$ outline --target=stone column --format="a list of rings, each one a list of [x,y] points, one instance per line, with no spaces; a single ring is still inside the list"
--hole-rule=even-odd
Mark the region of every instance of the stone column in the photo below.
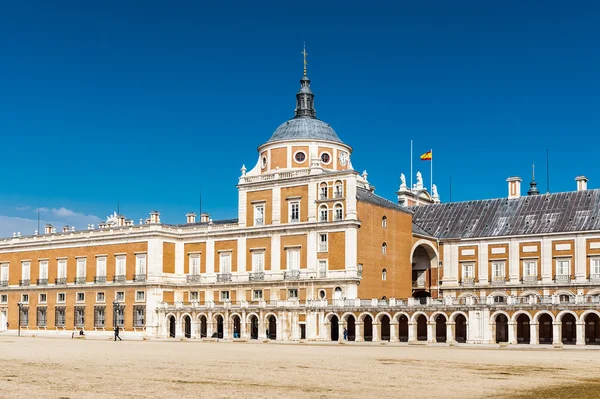
[[[539,324],[535,322],[531,321],[530,324],[530,344],[535,345],[539,345]]]
[[[207,317],[207,338],[211,338],[213,333],[213,313],[209,311]]]
[[[269,322],[265,320],[264,313],[263,311],[260,311],[258,325],[258,338],[259,340],[263,340],[267,338],[266,335],[266,331],[268,323]]]
[[[455,338],[455,322],[447,321],[446,326],[446,332],[447,338],[446,342],[450,344],[456,343]]]
[[[277,333],[276,340],[278,341],[282,341],[287,337],[284,330],[287,323],[286,324],[287,318],[285,312],[280,312],[277,314],[276,325]]]
[[[191,338],[195,338],[193,339],[199,338],[199,329],[197,323],[197,321],[195,317],[191,317]]]
[[[417,327],[417,323],[409,320],[408,325],[408,343],[413,343],[417,341],[417,330],[416,332]]]
[[[250,338],[248,333],[247,316],[245,310],[242,313],[240,323],[240,337],[244,339],[248,339]]]
[[[377,323],[373,322],[372,325],[372,342],[378,342],[381,340],[380,333],[380,323]]]
[[[427,325],[427,342],[430,343],[436,343],[436,323],[434,322],[429,322],[428,320]]]
[[[395,342],[399,342],[398,322],[391,322],[390,325],[390,342],[394,343]]]
[[[491,333],[489,343],[492,344],[498,343],[496,341],[496,323],[491,323],[489,324],[491,331]]]
[[[338,341],[341,342],[345,341],[344,338],[343,334],[345,325],[341,322],[339,322],[338,325]]]
[[[576,345],[580,346],[584,346],[585,344],[585,321],[577,321],[576,324]]]
[[[358,319],[355,323],[355,341],[358,342],[362,342],[364,341],[363,330],[363,325],[362,321],[358,321]]]
[[[515,321],[508,321],[508,340],[509,344],[513,345],[517,343],[516,323]]]
[[[553,345],[558,346],[562,346],[562,323],[559,321],[554,321],[553,324]]]

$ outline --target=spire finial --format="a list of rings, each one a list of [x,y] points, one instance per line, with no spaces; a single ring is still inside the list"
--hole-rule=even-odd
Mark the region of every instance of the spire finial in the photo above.
[[[539,194],[539,190],[537,188],[537,184],[535,181],[535,163],[533,163],[532,166],[532,179],[530,184],[530,188],[528,191],[528,195],[537,195]]]
[[[304,76],[307,76],[307,54],[306,50],[305,41],[304,43],[303,52],[300,54],[303,54],[304,73]]]
[[[532,167],[532,181],[536,180],[535,179],[535,162],[533,162]]]

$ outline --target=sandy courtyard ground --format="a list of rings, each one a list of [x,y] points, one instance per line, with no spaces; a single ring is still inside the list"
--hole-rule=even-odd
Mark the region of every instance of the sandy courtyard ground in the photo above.
[[[520,393],[526,397],[583,397],[573,389],[573,381],[582,386],[600,381],[600,350],[528,350],[434,347],[251,343],[135,341],[114,342],[110,341],[39,338],[21,338],[0,336],[0,398],[142,398],[146,397],[179,398],[304,398],[308,397],[381,398],[407,397],[412,398],[511,398]],[[592,392],[600,393],[600,385],[595,385]],[[542,394],[537,387],[550,387]]]

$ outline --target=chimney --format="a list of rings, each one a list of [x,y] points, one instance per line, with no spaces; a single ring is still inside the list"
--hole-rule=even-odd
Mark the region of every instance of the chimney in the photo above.
[[[156,224],[160,223],[160,213],[157,211],[152,211],[150,214],[150,223],[152,224]]]
[[[64,225],[66,226],[63,226],[62,231],[64,233],[66,233],[70,231],[70,227],[68,225]]]
[[[510,177],[506,180],[508,183],[508,199],[515,199],[520,198],[521,194],[521,185],[522,179],[519,177]]]
[[[186,222],[187,224],[196,223],[196,214],[192,212],[186,214]]]
[[[53,226],[50,224],[46,224],[44,227],[44,233],[47,234],[52,234],[53,230]]]
[[[125,226],[125,219],[126,219],[124,215],[119,215],[121,214],[117,215],[117,226],[119,227],[121,227]]]
[[[577,191],[583,191],[587,190],[587,186],[588,178],[587,178],[584,176],[577,176],[575,179],[577,183]]]
[[[202,213],[200,216],[200,222],[203,223],[208,223],[210,220],[210,215],[207,213]]]
[[[132,219],[129,219],[125,220],[125,226],[133,226],[134,223]]]

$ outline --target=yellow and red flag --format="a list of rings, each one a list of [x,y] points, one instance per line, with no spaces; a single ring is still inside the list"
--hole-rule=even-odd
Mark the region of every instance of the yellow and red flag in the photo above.
[[[423,161],[431,161],[432,159],[432,150],[429,151],[421,155],[420,158]]]

